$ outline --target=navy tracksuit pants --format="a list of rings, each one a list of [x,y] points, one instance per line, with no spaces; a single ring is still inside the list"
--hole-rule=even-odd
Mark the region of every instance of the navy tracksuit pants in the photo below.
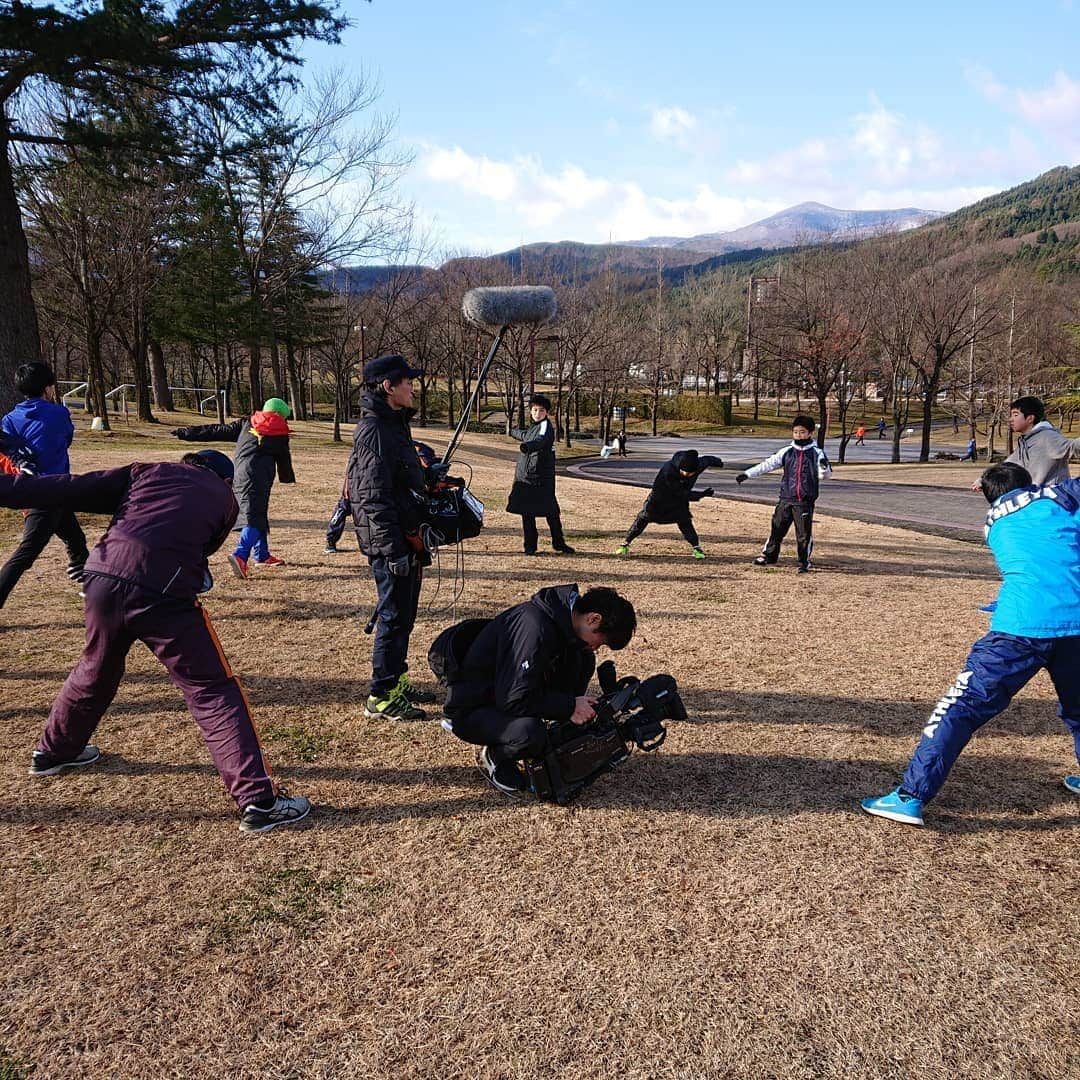
[[[389,570],[389,560],[383,557],[370,557],[369,562],[376,585],[378,598],[377,619],[372,654],[372,677],[369,689],[370,696],[383,697],[396,686],[400,678],[408,669],[407,659],[410,635],[416,619],[422,577],[420,568],[413,561],[408,575],[396,576]]]
[[[85,747],[116,694],[125,669],[128,652],[136,640],[142,641],[163,663],[173,683],[180,689],[227,789],[240,808],[275,797],[275,790],[257,736],[244,690],[232,672],[204,608],[196,601],[172,600],[118,580],[91,574],[86,578],[86,644],[80,660],[69,675],[52,706],[38,749],[65,760],[77,756]]]
[[[351,504],[348,497],[341,495],[326,526],[326,543],[328,548],[334,548],[340,541],[345,529],[347,520],[351,513]]]
[[[1059,715],[1073,737],[1077,758],[1080,762],[1080,636],[1052,638],[1027,638],[991,631],[973,645],[963,670],[952,687],[933,710],[902,782],[902,787],[924,801],[932,799],[943,785],[953,764],[976,730],[1004,710],[1018,691],[1045,667],[1059,698]]]

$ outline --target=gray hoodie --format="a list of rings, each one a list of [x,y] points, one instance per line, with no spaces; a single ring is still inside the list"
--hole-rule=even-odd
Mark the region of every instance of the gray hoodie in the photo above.
[[[1068,480],[1070,476],[1068,464],[1070,457],[1080,458],[1080,438],[1072,439],[1065,436],[1048,421],[1044,420],[1035,424],[1027,434],[1018,436],[1016,449],[1006,460],[1021,466],[1029,472],[1035,485],[1046,485]]]

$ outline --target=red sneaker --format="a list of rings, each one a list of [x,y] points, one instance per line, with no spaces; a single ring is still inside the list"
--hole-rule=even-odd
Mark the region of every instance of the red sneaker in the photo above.
[[[232,554],[228,555],[228,561],[236,577],[246,581],[248,574],[248,560]]]
[[[276,567],[285,565],[285,561],[271,555],[265,560],[256,560],[256,564],[261,567]]]

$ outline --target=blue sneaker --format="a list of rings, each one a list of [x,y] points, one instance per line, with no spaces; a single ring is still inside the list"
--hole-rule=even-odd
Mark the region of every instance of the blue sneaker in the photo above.
[[[993,614],[997,608],[997,601],[995,600],[985,605],[979,606],[977,610],[982,613]]]
[[[860,805],[867,813],[901,823],[919,826],[924,824],[922,813],[922,801],[913,796],[902,793],[900,787],[880,797],[863,800]]]
[[[1074,775],[1069,775],[1064,778],[1064,785],[1068,790],[1077,795],[1080,795],[1080,776]]]

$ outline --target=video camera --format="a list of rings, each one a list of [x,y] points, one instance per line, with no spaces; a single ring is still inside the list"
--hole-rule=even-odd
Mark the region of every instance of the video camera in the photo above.
[[[415,447],[425,474],[425,489],[423,493],[413,492],[424,529],[421,548],[426,551],[445,544],[452,545],[477,536],[483,527],[484,505],[470,491],[464,479],[448,476],[450,463],[437,461],[434,450],[423,442],[415,442]]]
[[[641,681],[632,676],[617,678],[614,663],[609,660],[600,665],[597,672],[602,694],[595,704],[595,717],[585,725],[577,725],[568,719],[549,724],[549,749],[542,759],[526,759],[524,766],[533,792],[540,798],[564,805],[600,776],[611,771],[629,756],[633,746],[645,752],[657,751],[666,738],[665,720],[685,720],[687,715],[673,676],[659,673]]]

